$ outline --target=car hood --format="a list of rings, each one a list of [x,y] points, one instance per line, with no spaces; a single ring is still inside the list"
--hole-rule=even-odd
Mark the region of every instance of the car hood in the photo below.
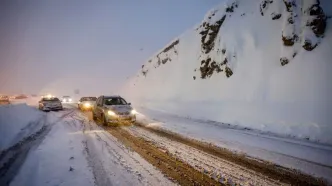
[[[111,105],[109,106],[105,106],[105,108],[109,109],[116,113],[124,113],[128,114],[134,109],[129,105]]]

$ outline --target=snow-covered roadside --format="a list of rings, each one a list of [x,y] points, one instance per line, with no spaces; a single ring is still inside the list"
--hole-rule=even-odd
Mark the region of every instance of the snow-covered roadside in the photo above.
[[[286,167],[298,169],[306,173],[314,175],[319,177],[323,177],[332,183],[332,161],[330,157],[332,157],[332,146],[320,144],[307,141],[258,133],[250,130],[236,129],[229,127],[226,125],[217,125],[213,123],[194,120],[165,113],[166,112],[152,110],[144,108],[136,108],[140,114],[138,116],[138,120],[148,126],[159,127],[181,134],[188,137],[212,143],[218,146],[249,155],[250,156],[272,162]]]
[[[47,122],[50,130],[40,144],[32,147],[20,169],[11,184],[15,186],[26,185],[44,186],[45,185],[79,185],[83,186],[98,185],[174,185],[162,173],[142,158],[135,152],[131,151],[115,138],[87,118],[84,114],[72,109],[68,109],[61,112],[53,112],[47,113]]]
[[[9,105],[1,105],[0,108],[0,152],[10,147],[23,139],[40,130],[43,126],[43,118],[45,117],[45,113],[43,113],[34,108],[27,106],[24,102],[19,104]]]
[[[51,130],[41,144],[30,152],[26,160],[18,174],[10,185],[33,185],[37,186],[52,185],[78,185],[87,186],[94,185],[94,179],[85,157],[84,153],[84,144],[81,142],[84,141],[84,136],[81,132],[74,135],[69,134],[72,131],[69,119],[65,118],[57,123],[56,122],[64,113],[61,112],[57,113],[49,113],[48,119],[48,123],[53,123],[54,125]]]

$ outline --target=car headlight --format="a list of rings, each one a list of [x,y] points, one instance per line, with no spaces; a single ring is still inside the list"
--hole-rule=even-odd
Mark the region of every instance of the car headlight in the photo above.
[[[107,113],[109,114],[107,115],[113,116],[117,115],[112,111],[110,109]]]
[[[133,113],[133,115],[137,114],[137,111],[133,109],[131,112],[132,115]]]
[[[73,100],[71,99],[67,100],[70,102]]]
[[[92,105],[90,103],[86,103],[85,102],[84,107],[90,107]]]

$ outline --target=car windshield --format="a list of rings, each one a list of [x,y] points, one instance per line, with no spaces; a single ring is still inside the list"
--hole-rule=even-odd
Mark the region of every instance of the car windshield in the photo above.
[[[107,105],[127,105],[127,103],[124,99],[120,98],[104,98],[104,104]]]
[[[61,101],[57,98],[43,98],[42,101]]]
[[[95,101],[98,99],[95,97],[85,97],[81,98],[81,101]]]
[[[63,98],[70,98],[70,96],[63,96]]]

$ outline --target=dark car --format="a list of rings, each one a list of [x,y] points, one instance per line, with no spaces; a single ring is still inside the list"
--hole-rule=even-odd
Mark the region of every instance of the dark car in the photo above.
[[[42,98],[39,102],[39,109],[43,111],[51,111],[55,110],[55,111],[59,110],[63,110],[63,107],[61,102],[58,98],[54,97],[46,97]]]
[[[95,103],[97,99],[96,97],[83,97],[79,100],[78,104],[78,108],[81,110],[91,110],[95,104]]]
[[[131,104],[126,102],[122,97],[118,96],[100,96],[97,100],[92,110],[94,120],[100,119],[102,121],[103,125],[113,124],[117,124],[121,122],[125,122],[134,123],[136,120],[136,112],[131,106]]]

